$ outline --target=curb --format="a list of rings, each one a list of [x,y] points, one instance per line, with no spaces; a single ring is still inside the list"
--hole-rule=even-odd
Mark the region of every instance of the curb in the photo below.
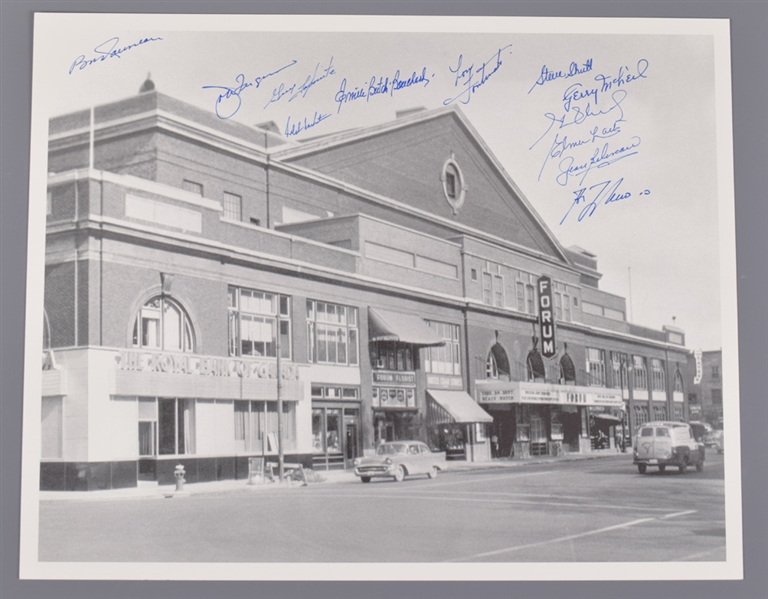
[[[299,489],[320,484],[339,484],[356,482],[357,478],[351,470],[337,470],[327,472],[319,471],[315,474],[323,480],[306,484],[281,485],[270,483],[250,485],[244,480],[221,481],[189,484],[182,493],[176,493],[173,485],[153,487],[139,487],[124,489],[89,491],[39,491],[39,501],[74,501],[157,500],[189,498],[200,495],[223,495],[266,492],[273,490]],[[632,459],[629,453],[605,453],[603,454],[578,454],[560,457],[522,460],[498,460],[491,462],[474,463],[460,462],[447,462],[445,473],[474,471],[481,472],[500,471],[530,466],[621,457]]]

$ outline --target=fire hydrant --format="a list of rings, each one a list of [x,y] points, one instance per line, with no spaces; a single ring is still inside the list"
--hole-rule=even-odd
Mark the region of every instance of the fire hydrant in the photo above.
[[[185,472],[184,466],[182,464],[178,464],[174,472],[174,475],[176,479],[176,487],[175,492],[184,492],[184,483],[186,482],[184,478]]]

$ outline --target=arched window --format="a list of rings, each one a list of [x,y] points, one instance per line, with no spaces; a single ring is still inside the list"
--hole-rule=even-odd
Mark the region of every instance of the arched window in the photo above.
[[[510,370],[509,361],[505,350],[498,342],[490,350],[486,363],[486,378],[491,379],[498,379],[510,381]]]
[[[133,330],[133,346],[151,349],[190,352],[194,351],[194,335],[189,317],[181,306],[171,299],[165,296],[155,296],[144,304],[136,318]]]
[[[680,393],[684,393],[683,378],[679,370],[675,373],[674,388],[674,392]]]

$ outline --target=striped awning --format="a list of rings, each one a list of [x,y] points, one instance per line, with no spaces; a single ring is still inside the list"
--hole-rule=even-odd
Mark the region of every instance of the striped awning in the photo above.
[[[445,345],[445,341],[434,332],[420,317],[376,308],[369,308],[369,337],[371,341],[392,341],[424,347]]]
[[[492,422],[494,418],[478,405],[470,395],[463,391],[427,390],[430,401],[437,405],[427,406],[433,408],[429,418],[430,424],[438,424],[444,422],[452,422],[457,424],[487,422]]]

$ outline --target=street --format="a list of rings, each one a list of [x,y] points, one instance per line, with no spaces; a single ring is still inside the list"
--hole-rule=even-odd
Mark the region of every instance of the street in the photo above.
[[[275,488],[246,492],[198,494],[185,499],[138,498],[42,501],[40,511],[40,561],[325,562],[510,562],[720,561],[725,559],[725,531],[723,457],[709,450],[704,471],[679,474],[674,467],[661,474],[654,468],[640,476],[629,453],[587,460],[459,472],[441,472],[435,480],[415,476],[400,483],[376,479],[366,486],[355,479],[290,488]]]

